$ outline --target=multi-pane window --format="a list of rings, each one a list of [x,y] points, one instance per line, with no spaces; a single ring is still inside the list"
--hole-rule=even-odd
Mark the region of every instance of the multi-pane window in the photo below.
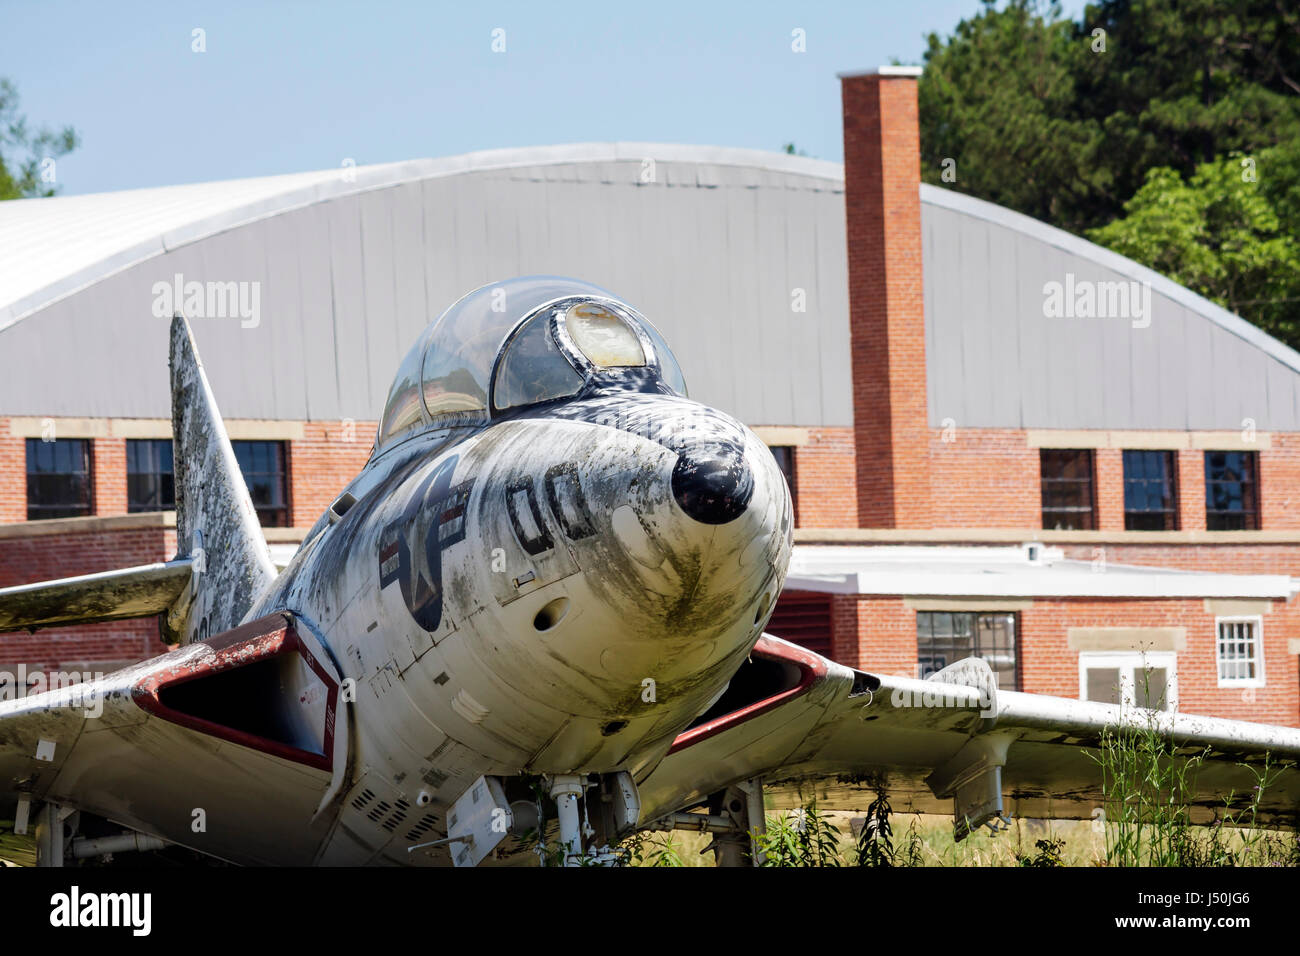
[[[794,448],[790,446],[770,446],[770,450],[776,460],[790,490],[791,500],[797,515],[797,491],[794,452]]]
[[[1262,620],[1258,617],[1220,618],[1216,620],[1216,656],[1219,686],[1263,686]]]
[[[1018,686],[1017,615],[1009,612],[917,612],[918,669],[920,677],[924,678],[960,660],[978,656],[987,662],[996,676],[998,689],[1015,691]]]
[[[284,443],[279,441],[233,441],[232,446],[238,463],[247,485],[261,524],[268,527],[287,527],[289,523],[288,497]]]
[[[175,509],[173,454],[173,443],[170,439],[128,440],[126,444],[127,488],[128,512],[161,511]]]
[[[1127,450],[1123,453],[1123,469],[1125,526],[1126,530],[1176,530],[1178,526],[1175,460],[1173,451]]]
[[[1044,529],[1092,530],[1096,528],[1093,450],[1041,449],[1040,456],[1042,523]]]
[[[85,516],[93,514],[90,441],[82,439],[60,439],[48,441],[40,439],[26,439],[27,516],[29,520]]]
[[[1257,452],[1244,451],[1206,451],[1205,455],[1206,525],[1208,530],[1256,530],[1260,529]]]
[[[1080,696],[1083,700],[1158,710],[1171,711],[1177,709],[1177,685],[1176,654],[1172,652],[1138,651],[1086,652],[1080,654]]]

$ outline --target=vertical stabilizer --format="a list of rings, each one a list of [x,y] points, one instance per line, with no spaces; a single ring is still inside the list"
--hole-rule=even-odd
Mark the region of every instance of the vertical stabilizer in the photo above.
[[[254,508],[208,382],[187,321],[178,313],[171,323],[170,356],[178,551],[194,559],[190,590],[167,618],[166,629],[184,644],[227,630],[240,623],[277,574]]]

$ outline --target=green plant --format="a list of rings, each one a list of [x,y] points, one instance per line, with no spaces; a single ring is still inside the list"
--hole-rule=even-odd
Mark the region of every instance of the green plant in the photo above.
[[[1209,748],[1183,755],[1160,727],[1160,714],[1151,710],[1145,723],[1106,730],[1095,758],[1101,766],[1107,865],[1202,867],[1300,865],[1300,846],[1293,837],[1264,829],[1259,826],[1262,798],[1280,772],[1267,752],[1260,765],[1244,764],[1256,781],[1246,794],[1228,793],[1214,823],[1204,827],[1191,823],[1191,803],[1196,791],[1195,776],[1210,754]]]
[[[619,848],[624,854],[623,865],[658,867],[685,867],[679,847],[674,843],[672,833],[652,834],[645,831],[639,831],[624,839]]]
[[[815,798],[804,809],[766,818],[766,832],[754,834],[755,845],[763,856],[763,867],[821,867],[842,865],[839,841],[839,828],[832,823],[830,814],[818,812]]]
[[[908,867],[920,867],[924,865],[923,853],[924,847],[924,842],[919,829],[919,815],[915,815],[910,823],[905,841],[900,853],[896,857],[896,865]]]
[[[1195,770],[1206,757],[1206,751],[1179,758],[1172,743],[1159,729],[1154,711],[1144,726],[1126,726],[1105,731],[1097,759],[1101,764],[1103,803],[1106,822],[1106,859],[1109,866],[1174,866],[1187,852],[1187,827],[1191,826],[1190,805]]]
[[[1034,842],[1038,852],[1032,856],[1016,853],[1017,865],[1022,867],[1041,868],[1053,868],[1065,866],[1062,854],[1066,841],[1062,838],[1049,836]]]
[[[869,806],[864,824],[860,833],[857,848],[858,852],[857,861],[859,866],[878,867],[892,867],[897,865],[896,854],[892,839],[892,826],[890,820],[892,810],[885,790],[881,787],[876,787],[875,798]]]

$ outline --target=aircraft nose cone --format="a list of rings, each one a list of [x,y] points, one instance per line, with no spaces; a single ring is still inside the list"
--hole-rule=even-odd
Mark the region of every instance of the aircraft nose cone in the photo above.
[[[733,521],[745,512],[754,491],[753,475],[745,459],[743,446],[727,443],[696,446],[681,451],[671,477],[671,487],[675,500],[688,516],[702,524],[721,525]]]

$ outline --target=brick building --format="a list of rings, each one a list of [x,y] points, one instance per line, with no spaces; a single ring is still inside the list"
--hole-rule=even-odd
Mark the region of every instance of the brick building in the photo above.
[[[0,587],[165,559],[178,550],[171,501],[165,316],[184,306],[275,554],[282,560],[368,456],[377,414],[400,356],[427,322],[466,290],[504,276],[546,272],[588,278],[626,297],[660,327],[682,363],[693,396],[739,415],[772,446],[791,482],[796,504],[796,557],[770,629],[857,667],[891,673],[927,673],[974,652],[991,662],[1004,688],[1112,700],[1121,695],[1197,713],[1300,725],[1300,580],[1300,357],[1232,314],[1126,259],[1017,213],[920,182],[915,69],[888,68],[842,77],[846,164],[722,148],[621,144],[522,149],[265,179],[3,203],[0,207]],[[0,636],[0,667],[103,669],[162,650],[152,620]]]

